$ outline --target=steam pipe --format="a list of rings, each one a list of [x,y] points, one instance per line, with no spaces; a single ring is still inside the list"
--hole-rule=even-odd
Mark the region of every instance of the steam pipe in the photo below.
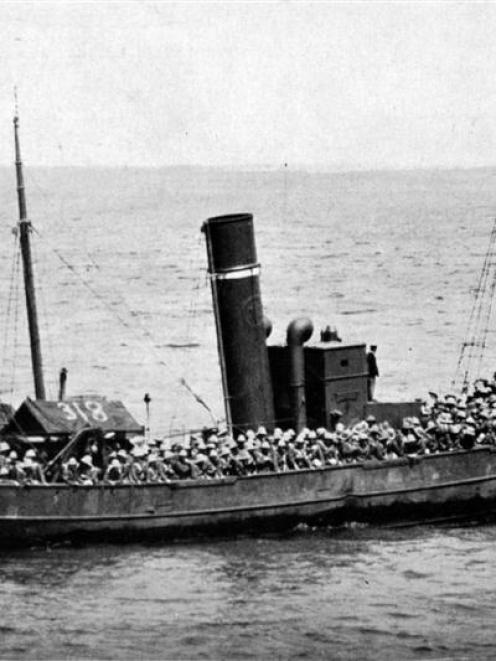
[[[252,214],[236,214],[211,218],[204,222],[202,229],[206,237],[208,260],[211,284],[227,424],[233,430],[240,431],[264,425],[271,430],[274,425],[274,406],[267,347],[265,343],[267,328],[264,323],[259,280],[260,266],[257,260]]]
[[[310,339],[314,329],[312,321],[308,318],[303,317],[295,319],[288,325],[287,332],[287,342],[289,349],[290,361],[290,380],[289,385],[291,409],[293,417],[293,424],[296,431],[300,432],[307,424],[306,412],[305,385],[305,368],[303,344]]]

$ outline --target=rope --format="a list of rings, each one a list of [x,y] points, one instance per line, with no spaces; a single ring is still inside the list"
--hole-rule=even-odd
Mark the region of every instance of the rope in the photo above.
[[[461,379],[461,388],[464,392],[474,377],[474,371],[476,376],[480,375],[483,360],[487,343],[487,337],[491,318],[494,295],[496,291],[496,255],[495,251],[496,241],[496,220],[495,218],[489,239],[489,243],[475,292],[475,297],[469,317],[465,334],[462,344],[452,384],[454,388]]]
[[[474,363],[477,362],[478,366],[476,372],[477,376],[481,364],[484,351],[491,307],[491,300],[488,305],[486,301],[488,294],[488,282],[490,281],[491,269],[494,265],[492,260],[494,257],[494,245],[496,238],[496,221],[490,236],[488,250],[484,262],[480,281],[480,285],[475,302],[475,310],[473,322],[473,330],[469,340],[469,359],[466,367],[464,381],[464,387],[466,387],[468,380],[473,377],[472,372]],[[477,348],[481,350],[477,354],[476,350]],[[491,290],[495,287],[492,283]]]
[[[88,281],[79,274],[77,270],[61,253],[58,249],[52,247],[39,231],[33,228],[33,230],[39,236],[41,240],[44,240],[52,251],[66,268],[71,272],[102,306],[110,312],[124,328],[126,328],[134,338],[141,341],[143,337],[135,331],[135,325],[128,322]],[[156,347],[156,343],[149,329],[141,328],[142,334],[149,342],[153,354],[156,358],[158,363],[170,372],[174,372],[170,365],[159,354]],[[202,402],[202,406],[206,408],[215,420],[215,416],[211,409],[187,382],[185,378],[176,376],[175,379],[179,385],[192,395],[197,402]],[[122,298],[122,303],[132,315],[132,311]]]
[[[14,297],[15,304],[14,309],[13,348],[12,378],[11,381],[10,398],[12,402],[15,387],[16,377],[17,357],[19,344],[18,340],[19,336],[18,329],[19,311],[20,303],[19,299],[20,277],[20,249],[17,254],[15,279],[14,288],[15,292]]]
[[[21,283],[21,253],[18,229],[14,227],[13,232],[14,237],[9,282],[9,291],[7,307],[4,339],[3,346],[2,366],[7,372],[7,356],[12,355],[12,365],[10,389],[10,399],[12,402],[16,384],[16,372],[18,348],[18,324],[20,303],[19,294]],[[25,432],[15,419],[15,410],[13,409],[7,419],[7,423],[15,422],[14,423],[19,433],[24,436]],[[12,346],[9,348],[9,333],[13,323]],[[5,375],[5,382],[8,380]]]
[[[488,270],[492,268],[492,277],[490,287],[488,303],[486,307],[485,314],[482,320],[483,326],[481,340],[481,350],[479,354],[478,361],[477,376],[480,376],[483,357],[486,348],[487,338],[491,316],[496,283],[496,278],[494,246],[496,242],[496,220],[495,222],[491,237],[491,260],[488,265]]]
[[[193,288],[192,293],[187,314],[186,331],[186,340],[189,341],[192,339],[194,326],[198,317],[198,304],[200,291],[204,282],[204,268],[199,273]],[[204,400],[191,390],[189,385],[184,378],[179,379],[182,386],[200,405],[208,411],[213,420],[216,418]],[[196,255],[192,249],[190,256],[188,272],[193,272],[193,264],[196,262]],[[178,401],[177,396],[171,408],[174,412],[171,421],[171,425],[177,416]],[[198,249],[202,242],[202,238],[199,236],[196,242],[195,249]],[[183,371],[184,371],[186,361],[189,359],[185,352],[184,356]]]
[[[18,242],[18,236],[16,230],[13,231],[14,237],[13,248],[11,260],[11,266],[9,280],[9,289],[6,314],[6,319],[4,331],[3,351],[2,360],[2,371],[6,370],[8,350],[9,334],[11,322],[12,309],[15,299],[15,293],[16,279],[18,271],[20,254],[20,246]]]

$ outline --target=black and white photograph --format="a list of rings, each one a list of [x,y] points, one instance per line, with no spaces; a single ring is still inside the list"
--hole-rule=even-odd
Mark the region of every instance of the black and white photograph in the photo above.
[[[496,658],[496,145],[496,2],[250,0],[238,1],[34,1],[0,2],[0,660],[128,660],[335,659],[339,661],[470,661]]]

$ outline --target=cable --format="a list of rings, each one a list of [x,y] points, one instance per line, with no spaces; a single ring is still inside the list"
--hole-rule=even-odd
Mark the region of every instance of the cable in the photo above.
[[[3,351],[2,360],[2,371],[7,369],[7,360],[8,350],[9,334],[11,322],[12,307],[14,303],[15,295],[16,274],[18,270],[18,262],[20,255],[20,246],[18,242],[18,234],[15,229],[13,230],[14,240],[11,261],[11,267],[9,279],[9,289],[6,314],[6,319],[4,331]]]
[[[18,348],[19,344],[18,341],[19,335],[18,331],[19,309],[20,305],[19,300],[20,278],[20,250],[19,250],[16,261],[16,268],[14,289],[15,291],[14,299],[15,303],[14,310],[14,317],[13,352],[12,374],[10,394],[10,398],[12,402],[15,387]]]
[[[470,313],[464,338],[461,347],[452,385],[455,387],[461,379],[461,390],[465,391],[469,383],[474,377],[479,377],[487,343],[487,337],[491,318],[494,295],[496,291],[496,256],[495,252],[496,240],[496,219],[494,219],[487,250],[479,277],[478,284],[475,290],[475,298]]]
[[[134,324],[132,325],[118,312],[106,300],[88,281],[79,274],[77,270],[61,253],[58,249],[52,247],[49,243],[39,231],[40,230],[33,229],[42,241],[43,239],[52,251],[62,263],[101,304],[105,308],[115,317],[122,326],[126,328],[135,339],[142,340],[142,337],[136,333]],[[142,334],[148,340],[153,353],[157,359],[158,364],[159,364],[171,372],[175,371],[172,368],[159,354],[156,347],[156,343],[151,333],[148,329],[142,328]],[[201,401],[203,406],[215,417],[211,409],[187,382],[185,378],[176,376],[175,379],[179,385],[192,395],[197,402]],[[132,311],[128,308],[131,313]]]

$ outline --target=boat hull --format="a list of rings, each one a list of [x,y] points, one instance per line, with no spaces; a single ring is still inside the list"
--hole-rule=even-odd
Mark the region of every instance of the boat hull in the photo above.
[[[422,523],[445,520],[453,517],[474,519],[496,513],[496,448],[479,448],[474,450],[407,458],[390,462],[371,462],[314,470],[307,470],[215,480],[180,481],[164,484],[80,486],[62,485],[0,486],[0,547],[64,540],[138,540],[151,538],[169,540],[185,537],[222,535],[229,536],[240,533],[273,532],[291,528],[301,523],[312,525],[338,525],[350,520],[381,524],[394,523]]]

